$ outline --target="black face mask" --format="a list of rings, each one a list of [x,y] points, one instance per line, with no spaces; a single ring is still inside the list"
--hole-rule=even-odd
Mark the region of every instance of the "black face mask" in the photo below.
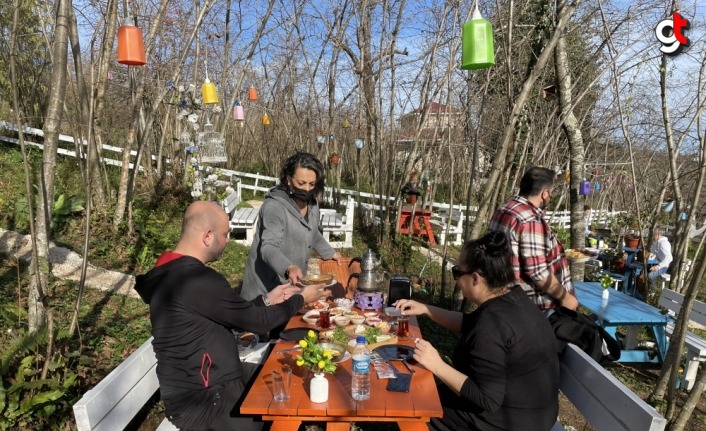
[[[291,187],[289,192],[292,197],[301,201],[309,203],[309,202],[313,201],[315,194],[315,190],[310,190],[308,191],[294,187]]]

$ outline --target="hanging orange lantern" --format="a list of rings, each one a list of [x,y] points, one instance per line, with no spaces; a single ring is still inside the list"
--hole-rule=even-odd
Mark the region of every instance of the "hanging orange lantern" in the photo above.
[[[257,91],[254,86],[249,88],[248,97],[249,101],[257,101],[258,99]]]
[[[143,38],[141,31],[138,27],[130,25],[124,25],[118,28],[118,40],[117,61],[122,64],[137,66],[141,66],[146,64],[146,57]]]
[[[233,111],[233,118],[236,123],[241,127],[243,127],[245,121],[243,108],[240,104],[238,100],[236,100],[235,102],[234,100]]]
[[[265,113],[262,118],[262,122],[263,126],[267,126],[271,125],[271,120],[268,114],[266,113]]]
[[[203,104],[216,104],[219,102],[216,90],[215,84],[211,82],[207,77],[202,85],[202,92]]]

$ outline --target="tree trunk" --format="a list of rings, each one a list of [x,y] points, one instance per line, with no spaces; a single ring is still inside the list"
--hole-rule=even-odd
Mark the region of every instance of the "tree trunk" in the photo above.
[[[31,277],[28,304],[29,332],[35,332],[45,324],[45,294],[51,269],[48,257],[48,251],[50,231],[50,223],[52,215],[57,148],[63,112],[63,105],[66,91],[68,46],[68,39],[72,4],[71,0],[59,0],[56,9],[53,48],[53,59],[51,85],[44,129],[44,150],[42,156],[42,166],[36,217],[37,256],[38,260],[33,259],[32,270],[39,272],[39,277]]]
[[[118,8],[118,0],[109,0],[107,5],[106,14],[107,14],[103,39],[100,45],[100,52],[97,66],[91,65],[95,70],[96,81],[92,83],[92,90],[94,109],[93,121],[94,129],[94,139],[89,141],[89,145],[94,145],[94,151],[91,153],[95,155],[96,161],[91,160],[91,175],[94,180],[101,177],[100,165],[98,161],[101,155],[104,137],[103,123],[105,107],[105,98],[111,55],[116,33],[116,28]],[[100,191],[95,191],[97,198],[99,194],[104,195],[110,195],[111,185],[106,176],[102,182],[97,184],[101,187],[106,187]],[[99,203],[98,197],[96,202]]]
[[[536,81],[547,63],[564,29],[577,7],[581,5],[582,0],[578,0],[572,4],[565,7],[558,16],[557,23],[551,38],[542,51],[533,67],[523,83],[521,91],[515,98],[509,120],[504,130],[502,140],[499,145],[484,189],[474,225],[472,230],[471,237],[478,237],[487,225],[486,221],[491,211],[490,203],[496,190],[501,186],[499,182],[510,146],[514,142],[516,124]]]
[[[574,113],[572,91],[572,83],[565,38],[563,34],[557,42],[555,50],[555,68],[558,84],[559,117],[569,145],[570,159],[571,184],[569,192],[571,232],[571,247],[576,249],[584,247],[585,241],[585,221],[582,214],[585,198],[579,194],[580,181],[585,178],[584,167],[584,148],[583,139],[579,123]],[[573,279],[578,281],[583,280],[584,263],[572,263],[571,272]],[[566,7],[566,0],[561,0],[557,6],[557,16],[561,15],[561,11]]]

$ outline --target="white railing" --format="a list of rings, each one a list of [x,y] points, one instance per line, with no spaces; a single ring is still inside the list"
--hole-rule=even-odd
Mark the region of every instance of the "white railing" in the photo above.
[[[230,182],[221,180],[217,183],[224,185],[236,183],[239,197],[243,189],[251,190],[256,196],[259,191],[264,195],[268,190],[279,182],[279,178],[268,176],[219,168],[221,175],[230,178]],[[545,217],[552,225],[570,228],[570,212],[566,210],[554,214],[549,210]],[[609,218],[621,212],[619,211],[608,212],[594,210],[591,219],[591,226],[600,226],[605,224]],[[361,202],[376,211],[380,210],[378,203],[379,195],[360,191]],[[442,202],[432,202],[430,206],[434,212],[449,212],[450,204]],[[27,135],[31,135],[43,138],[44,134],[42,130],[25,126],[22,131]],[[75,141],[72,136],[59,134],[59,143],[75,146]],[[341,189],[340,194],[343,202],[350,196],[354,198],[359,194],[354,190]],[[122,161],[101,156],[100,161],[112,166],[122,166]],[[333,202],[334,187],[325,187],[324,201]],[[19,128],[13,123],[0,120],[0,127],[17,132]],[[394,207],[399,196],[388,196],[383,195],[382,199],[388,203],[388,207]],[[76,158],[76,151],[63,148],[58,148],[58,154]],[[107,145],[103,145],[101,150],[122,154],[123,148]],[[19,140],[15,138],[0,136],[0,141],[19,145]],[[464,204],[454,204],[452,209],[460,211],[465,215],[466,208]],[[43,149],[43,145],[35,142],[25,140],[25,144]],[[478,206],[470,206],[471,220],[473,220]],[[81,140],[81,146],[85,148],[88,142]],[[133,158],[137,156],[137,152],[133,150],[130,153]],[[133,169],[135,165],[131,162],[128,168]],[[158,158],[153,154],[151,159],[154,161]],[[170,164],[171,160],[165,159],[166,164]],[[360,204],[354,200],[356,207]],[[85,159],[85,153],[80,156]],[[138,169],[143,170],[142,165]]]

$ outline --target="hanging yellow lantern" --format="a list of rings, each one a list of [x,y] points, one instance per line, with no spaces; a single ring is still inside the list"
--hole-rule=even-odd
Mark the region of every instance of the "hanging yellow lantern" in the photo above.
[[[248,100],[251,101],[257,101],[258,99],[257,91],[254,86],[253,88],[252,85],[249,89],[248,96]]]
[[[271,120],[268,114],[266,113],[265,113],[262,118],[262,122],[263,126],[267,126],[271,125]]]
[[[350,125],[349,121],[346,119],[344,119],[343,124],[343,128],[348,128]]]
[[[218,104],[219,100],[217,95],[216,88],[215,84],[211,82],[207,77],[202,85],[202,92],[203,104]]]
[[[492,26],[490,22],[482,18],[476,1],[476,7],[472,19],[466,22],[463,27],[462,34],[462,60],[461,69],[468,70],[473,70],[492,67],[495,63],[494,57],[493,36]]]
[[[130,25],[124,25],[118,28],[117,59],[118,63],[122,64],[140,66],[146,64],[146,57],[142,32],[138,27]]]

